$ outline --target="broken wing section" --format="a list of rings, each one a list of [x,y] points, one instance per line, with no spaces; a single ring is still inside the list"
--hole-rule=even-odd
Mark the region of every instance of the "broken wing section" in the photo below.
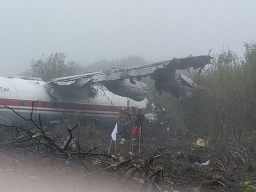
[[[129,72],[125,69],[114,69],[110,71],[108,71],[88,74],[61,78],[54,79],[47,84],[48,90],[49,95],[56,96],[56,95],[64,97],[74,93],[80,93],[78,95],[83,95],[84,92],[84,97],[91,97],[92,94],[88,94],[94,85],[100,83],[104,85],[108,90],[117,95],[124,97],[128,97],[136,101],[143,101],[148,93],[148,89],[146,84],[140,81],[135,78],[129,77]]]
[[[184,75],[179,72],[179,70],[187,69],[191,68],[196,69],[200,69],[199,73],[203,67],[208,64],[211,64],[211,61],[212,57],[208,55],[204,55],[206,56],[189,57],[180,59],[174,59],[169,62],[169,64],[157,69],[152,73],[151,78],[155,80],[155,87],[159,94],[162,94],[162,92],[168,92],[170,93],[177,98],[181,100],[186,99],[188,99],[194,96],[197,89],[201,89],[203,88],[198,85],[191,79]]]
[[[172,95],[180,100],[189,99],[193,97],[196,93],[197,90],[201,90],[204,89],[204,88],[196,84],[193,80],[179,72],[178,70],[174,72],[165,70],[158,70],[157,73],[152,74],[152,77],[155,81],[155,87],[157,91],[158,91],[160,95],[164,92],[168,92],[172,94]]]
[[[109,81],[103,82],[103,84],[108,90],[117,95],[125,97],[128,97],[136,101],[143,101],[148,93],[148,88],[146,84],[133,78],[128,78],[130,79],[120,79],[122,80]]]
[[[176,70],[180,70],[192,67],[192,68],[196,69],[200,68],[201,70],[206,64],[210,64],[212,58],[208,55],[204,55],[202,56],[190,57],[178,59],[175,58],[171,60],[156,63],[117,69],[111,69],[111,70],[85,74],[58,78],[51,80],[48,84],[61,90],[60,87],[64,87],[64,89],[72,87],[78,88],[84,88],[92,86],[94,84],[101,83],[112,92],[117,95],[130,98],[136,101],[142,101],[146,96],[148,91],[146,84],[140,81],[142,77],[151,75],[151,78],[155,80],[155,86],[159,93],[165,92],[169,92],[173,95],[178,98],[185,97],[189,98],[192,93],[193,89],[197,87],[195,83],[190,79],[182,75]]]

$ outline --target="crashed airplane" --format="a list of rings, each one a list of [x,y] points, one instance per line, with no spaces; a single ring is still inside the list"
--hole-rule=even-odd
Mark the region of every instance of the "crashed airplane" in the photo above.
[[[122,107],[136,107],[145,108],[147,104],[147,98],[148,89],[146,84],[141,81],[143,77],[150,76],[155,80],[155,87],[160,93],[165,92],[169,92],[179,99],[183,99],[192,97],[193,91],[199,88],[193,81],[178,71],[187,68],[202,69],[206,64],[210,64],[212,58],[207,54],[202,56],[190,57],[178,59],[174,59],[162,62],[131,67],[98,72],[52,79],[50,82],[44,82],[38,79],[16,78],[12,78],[0,77],[0,125],[10,125],[22,119],[19,115],[24,117],[28,117],[32,114],[34,117],[38,117],[38,113],[42,116],[62,116],[64,117],[69,115],[85,117],[92,119],[114,119]],[[33,105],[33,115],[31,112]]]

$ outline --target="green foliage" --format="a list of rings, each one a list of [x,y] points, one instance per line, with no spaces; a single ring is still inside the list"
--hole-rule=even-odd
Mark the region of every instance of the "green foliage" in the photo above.
[[[151,97],[156,99],[161,105],[169,110],[171,114],[171,125],[185,131],[186,130],[199,137],[209,137],[213,140],[220,141],[221,138],[224,141],[234,140],[237,143],[241,143],[245,146],[255,148],[256,140],[256,119],[255,117],[256,111],[256,46],[255,42],[250,44],[246,44],[245,58],[242,62],[235,53],[230,50],[223,51],[219,54],[214,56],[213,66],[206,70],[202,74],[194,73],[190,74],[191,78],[200,85],[206,88],[204,90],[198,91],[196,96],[188,102],[181,102],[166,93],[159,97],[151,86]]]
[[[245,59],[245,62],[248,64],[255,65],[256,63],[256,43],[254,42],[250,43],[246,43],[245,46],[246,50],[244,55]]]
[[[232,50],[228,49],[227,51],[223,50],[220,52],[222,53],[216,56],[215,57],[213,61],[213,63],[216,67],[220,68],[221,67],[229,67],[238,66],[240,65],[238,57]]]
[[[243,192],[256,192],[256,181],[252,182],[254,181],[247,181],[245,182],[241,182],[240,184],[241,188],[242,186]]]
[[[201,76],[197,75],[197,81],[207,88],[204,93],[200,93],[199,107],[198,111],[203,118],[201,119],[210,123],[209,132],[216,136],[225,138],[226,139],[231,136],[239,140],[243,138],[247,141],[248,136],[253,134],[255,125],[256,127],[256,122],[252,116],[255,112],[255,87],[253,84],[254,74],[250,73],[252,63],[247,60],[243,62],[239,61],[237,55],[229,50],[227,52],[223,52],[216,57],[215,69]],[[246,54],[251,55],[254,49],[248,50]],[[200,127],[200,123],[196,126]]]
[[[42,78],[42,80],[47,81],[48,81],[54,78],[60,77],[77,74],[79,73],[79,65],[72,61],[72,62],[65,62],[66,56],[64,53],[59,53],[57,52],[50,55],[50,56],[46,58],[43,55],[41,59],[36,60],[32,60],[31,68],[33,73],[33,76]]]

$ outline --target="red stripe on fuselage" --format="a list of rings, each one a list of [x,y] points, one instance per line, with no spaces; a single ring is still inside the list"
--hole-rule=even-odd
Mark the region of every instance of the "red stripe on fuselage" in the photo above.
[[[65,110],[71,110],[78,111],[82,110],[101,111],[106,111],[119,112],[122,107],[123,106],[118,106],[102,105],[88,104],[72,103],[56,102],[42,101],[38,101],[26,100],[10,99],[0,98],[0,105],[12,107],[31,107],[32,109],[32,104],[34,101],[34,107],[38,107],[47,109],[48,108],[54,109],[58,109],[58,111],[61,111],[61,109]]]

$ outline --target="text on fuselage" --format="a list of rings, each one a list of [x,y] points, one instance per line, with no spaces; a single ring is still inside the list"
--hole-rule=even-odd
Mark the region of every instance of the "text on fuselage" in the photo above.
[[[5,87],[0,87],[0,91],[3,92],[10,92],[10,89]]]

